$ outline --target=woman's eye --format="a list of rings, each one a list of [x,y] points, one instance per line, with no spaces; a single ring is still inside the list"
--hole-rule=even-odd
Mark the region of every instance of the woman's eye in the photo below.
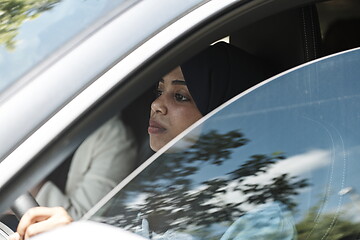
[[[176,93],[175,96],[176,101],[184,102],[185,101],[189,101],[190,99],[183,95],[178,93]]]
[[[155,93],[156,97],[157,98],[161,96],[163,92],[162,90],[158,89],[157,89]]]

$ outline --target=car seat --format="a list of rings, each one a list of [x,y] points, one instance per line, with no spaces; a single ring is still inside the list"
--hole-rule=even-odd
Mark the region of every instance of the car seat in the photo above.
[[[360,18],[356,18],[352,19],[342,19],[338,20],[330,25],[324,36],[323,45],[325,55],[331,54],[360,46],[360,32],[358,31],[360,28]]]
[[[230,42],[236,46],[249,52],[250,53],[263,59],[268,63],[271,63],[275,73],[278,73],[311,60],[318,58],[322,55],[321,46],[321,37],[319,21],[316,6],[310,5],[282,12],[259,21],[249,26],[242,28],[230,36]]]

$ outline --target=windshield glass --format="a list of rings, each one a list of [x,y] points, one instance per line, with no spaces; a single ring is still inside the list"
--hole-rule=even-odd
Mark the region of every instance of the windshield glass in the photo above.
[[[151,239],[315,239],[356,239],[360,234],[360,197],[359,193],[360,183],[358,175],[360,171],[359,117],[360,109],[360,84],[358,80],[360,73],[360,49],[314,62],[269,81],[235,101],[211,117],[158,158],[108,201],[91,219],[124,228]]]
[[[34,66],[39,63],[79,33],[92,26],[96,21],[122,3],[129,0],[84,0],[80,1],[64,0],[44,0],[40,1],[32,0],[26,0],[16,1],[13,0],[9,1],[0,1],[0,70],[1,74],[0,81],[0,93],[3,91],[28,71]]]

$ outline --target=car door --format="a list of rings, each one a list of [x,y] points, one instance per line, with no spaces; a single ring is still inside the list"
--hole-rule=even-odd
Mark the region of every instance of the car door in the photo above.
[[[267,31],[261,31],[252,24],[262,20],[266,22],[268,17],[286,10],[292,10],[312,2],[312,0],[285,1],[281,0],[273,1],[262,0],[244,1],[229,0],[195,1],[153,1],[118,1],[109,5],[107,13],[92,25],[62,45],[55,53],[30,70],[22,73],[20,80],[25,79],[24,84],[9,87],[9,92],[3,96],[0,108],[3,124],[1,142],[0,187],[0,207],[5,211],[17,196],[33,186],[41,180],[73,152],[80,142],[101,124],[127,106],[136,98],[148,89],[163,75],[186,58],[215,41],[231,34],[235,31],[248,27],[267,36]],[[248,38],[238,45],[245,48],[248,43],[255,43],[255,49],[250,49],[264,54],[270,62],[277,62],[276,56],[282,56],[285,63],[288,59],[292,59],[293,53],[304,50],[295,46],[292,53],[285,50],[279,54],[273,43],[280,43],[280,49],[284,38],[271,35],[272,41],[265,40],[261,35],[256,39]],[[275,50],[269,55],[261,47],[262,43],[271,43],[267,49]],[[81,1],[81,3],[70,3],[75,5],[88,4],[92,6],[99,1]],[[52,98],[55,94],[62,99]],[[305,42],[312,47],[313,42]],[[304,62],[296,60],[296,65]],[[275,23],[274,30],[279,27]],[[58,2],[69,3],[65,0]],[[230,40],[235,40],[231,35]]]
[[[5,67],[12,75],[2,83],[0,110],[3,126],[0,142],[1,167],[0,172],[0,201],[5,210],[20,193],[34,186],[71,154],[86,136],[152,86],[158,79],[182,60],[213,42],[226,36],[233,30],[287,8],[311,2],[311,0],[287,1],[271,1],[255,0],[247,2],[234,0],[190,1],[132,1],[122,0],[103,3],[99,5],[97,1],[83,1],[79,3],[63,0],[48,0],[44,6],[35,4],[33,8],[11,8],[25,14],[25,18],[16,24],[24,22],[27,34],[34,34],[32,42],[27,43],[25,35],[23,36],[25,51],[30,45],[30,52],[26,52],[31,59],[30,64],[16,61],[23,58],[20,54],[10,61],[10,67]],[[36,42],[44,36],[49,46],[47,50],[32,48],[30,43]],[[3,43],[11,50],[15,45],[11,38]],[[50,26],[49,32],[39,31],[45,26]],[[2,10],[1,16],[13,16]],[[30,27],[34,25],[39,25],[32,31]],[[9,21],[4,21],[6,28]],[[9,56],[14,54],[5,53]]]

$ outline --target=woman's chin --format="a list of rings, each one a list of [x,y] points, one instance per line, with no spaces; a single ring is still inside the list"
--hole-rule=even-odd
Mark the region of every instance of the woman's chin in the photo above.
[[[157,152],[159,150],[164,146],[165,146],[168,141],[167,142],[161,141],[157,140],[159,139],[153,139],[157,137],[151,137],[150,135],[150,147],[153,151]]]

